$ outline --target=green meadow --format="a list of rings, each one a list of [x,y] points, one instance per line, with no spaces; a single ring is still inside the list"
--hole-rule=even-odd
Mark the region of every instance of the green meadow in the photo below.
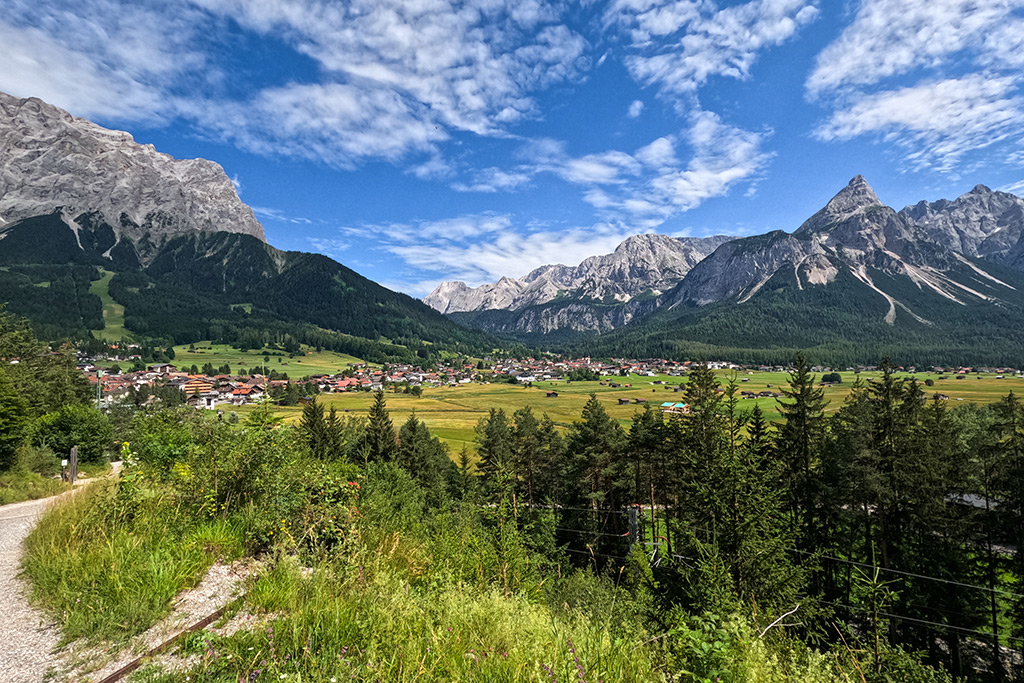
[[[422,397],[401,393],[386,392],[388,408],[397,428],[414,412],[429,427],[431,432],[447,443],[454,454],[466,446],[474,450],[475,424],[493,408],[502,408],[509,414],[525,406],[531,407],[536,415],[547,413],[562,429],[578,419],[589,394],[595,393],[611,417],[627,428],[635,411],[644,407],[634,401],[640,398],[658,409],[664,401],[682,402],[682,394],[672,391],[684,378],[664,376],[633,376],[609,378],[600,382],[538,382],[531,386],[513,385],[505,383],[469,384],[456,387],[424,388]],[[959,381],[951,373],[942,381],[933,373],[915,374],[928,396],[939,392],[950,397],[950,408],[962,402],[993,403],[1011,391],[1024,394],[1024,378],[1011,376],[998,380],[992,375],[971,375]],[[374,398],[368,391],[321,395],[320,400],[327,407],[335,407],[339,413],[365,417]],[[787,373],[754,372],[737,374],[736,378],[740,391],[776,391],[787,382]],[[830,401],[829,412],[837,410],[856,379],[855,373],[842,373],[842,384],[825,388],[825,395]],[[740,408],[750,410],[757,403],[771,420],[778,418],[776,398],[741,399]],[[276,410],[289,423],[298,421],[302,407],[280,407]],[[860,375],[864,380],[880,374],[865,372]],[[933,379],[934,387],[924,386],[925,379]],[[629,399],[629,405],[619,405],[619,399]],[[728,372],[720,374],[723,382],[727,380]],[[623,385],[616,388],[610,386],[611,381]],[[546,396],[551,391],[558,393],[557,397]],[[652,384],[659,380],[667,384]]]
[[[206,342],[197,342],[194,346],[196,351],[189,351],[190,345],[174,346],[175,355],[174,364],[179,367],[188,367],[194,364],[200,368],[207,363],[211,363],[216,369],[227,362],[235,373],[240,368],[250,369],[264,366],[264,355],[262,350],[254,350],[242,351],[229,345]],[[323,374],[334,374],[350,368],[348,364],[364,362],[359,359],[349,355],[328,351],[318,352],[306,349],[305,355],[293,358],[286,355],[270,355],[266,364],[268,371],[273,370],[288,374],[290,378],[297,379],[308,375]]]

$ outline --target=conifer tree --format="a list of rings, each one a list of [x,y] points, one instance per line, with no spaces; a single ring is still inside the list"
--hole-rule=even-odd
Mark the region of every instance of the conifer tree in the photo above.
[[[604,506],[615,508],[617,501],[617,492],[628,485],[628,472],[623,471],[619,458],[626,441],[624,432],[617,422],[611,419],[594,394],[591,394],[582,411],[582,420],[571,424],[565,443],[567,471],[567,486],[579,486],[574,504],[586,504],[596,509]]]
[[[782,417],[776,447],[783,464],[783,484],[788,493],[791,525],[798,535],[801,545],[805,550],[813,548],[820,540],[820,531],[816,528],[817,522],[818,493],[816,484],[820,468],[819,456],[825,429],[824,409],[827,404],[823,390],[814,386],[815,377],[811,373],[806,358],[799,352],[793,360],[794,368],[789,375],[788,387],[782,388],[783,398],[777,400],[778,409]]]
[[[25,441],[28,420],[28,406],[26,402],[16,390],[7,373],[0,366],[0,472],[4,472],[10,469],[15,464],[17,448]]]
[[[510,495],[514,489],[516,476],[515,467],[515,456],[512,445],[512,429],[504,410],[492,408],[486,418],[481,418],[476,427],[477,452],[479,457],[478,467],[486,493],[496,499]]]
[[[423,488],[427,495],[428,503],[435,506],[441,503],[446,497],[447,476],[450,462],[446,445],[431,435],[426,425],[412,413],[399,431],[399,444],[396,455],[396,462],[407,471]]]
[[[394,460],[397,448],[396,433],[386,405],[383,391],[379,390],[374,395],[374,401],[369,410],[367,424],[364,436],[364,456],[368,462],[390,462]]]
[[[534,496],[542,454],[541,436],[539,430],[539,423],[528,406],[515,411],[513,415],[513,423],[512,432],[515,466],[517,473],[517,478],[521,483],[527,505],[533,506],[535,501]]]
[[[329,446],[324,414],[324,406],[315,400],[303,406],[302,414],[298,427],[313,456],[324,460],[329,457]]]

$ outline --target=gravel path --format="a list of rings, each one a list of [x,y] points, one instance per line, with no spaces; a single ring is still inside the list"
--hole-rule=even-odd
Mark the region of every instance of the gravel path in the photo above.
[[[49,498],[0,506],[0,679],[6,683],[41,683],[56,658],[51,655],[61,636],[56,625],[41,612],[32,608],[28,601],[28,586],[18,577],[24,540],[34,527],[36,522],[53,500],[73,493],[69,491]],[[109,476],[116,476],[122,463],[114,462]],[[76,489],[95,479],[83,478],[74,483]]]
[[[28,588],[18,577],[22,543],[52,499],[44,499],[0,506],[0,614],[0,677],[11,683],[41,683],[53,660],[50,655],[61,636],[55,625],[48,622],[43,614],[30,606],[27,599]]]

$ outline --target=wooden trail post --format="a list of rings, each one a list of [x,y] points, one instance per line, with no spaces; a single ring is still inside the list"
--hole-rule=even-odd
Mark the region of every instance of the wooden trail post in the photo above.
[[[68,476],[68,480],[71,485],[74,485],[78,474],[78,445],[71,447],[69,461]]]

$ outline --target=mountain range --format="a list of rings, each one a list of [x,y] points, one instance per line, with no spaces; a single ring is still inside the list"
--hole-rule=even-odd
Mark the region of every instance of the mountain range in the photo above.
[[[126,331],[179,344],[212,338],[252,346],[284,339],[342,350],[373,360],[426,356],[439,349],[492,348],[493,340],[460,327],[412,297],[385,289],[324,255],[279,250],[266,243],[263,227],[238,196],[232,182],[217,163],[201,159],[179,160],[135,142],[128,133],[106,129],[34,98],[20,99],[0,93],[0,270],[0,297],[12,312],[27,316],[47,337],[110,335],[102,308],[122,305]]]
[[[518,342],[574,353],[641,357],[718,356],[737,360],[786,361],[797,348],[818,359],[841,363],[876,360],[883,354],[919,362],[1019,365],[1024,353],[1024,200],[980,185],[957,199],[918,203],[898,211],[883,204],[863,177],[857,176],[797,229],[744,237],[675,238],[654,233],[630,237],[611,254],[589,257],[576,266],[553,265],[477,287],[445,282],[421,302],[377,285],[327,256],[275,249],[221,167],[205,159],[179,160],[38,100],[0,95],[0,298],[12,312],[29,317],[43,337],[116,337],[125,331],[170,344],[213,339],[253,348],[268,343],[304,343],[351,353],[369,360],[414,359],[444,352],[479,353]]]
[[[771,349],[817,348],[821,354],[841,358],[864,357],[869,345],[901,355],[910,347],[926,358],[953,357],[989,350],[1007,361],[1020,350],[1024,321],[1024,199],[980,185],[953,201],[922,202],[899,211],[884,205],[864,178],[859,175],[792,233],[779,230],[751,237],[677,240],[657,234],[629,238],[612,255],[588,258],[578,269],[547,265],[518,280],[508,279],[472,289],[461,283],[443,283],[424,300],[463,324],[524,340],[599,353],[654,355],[718,351],[753,358],[775,356]],[[649,251],[664,257],[652,268]]]

